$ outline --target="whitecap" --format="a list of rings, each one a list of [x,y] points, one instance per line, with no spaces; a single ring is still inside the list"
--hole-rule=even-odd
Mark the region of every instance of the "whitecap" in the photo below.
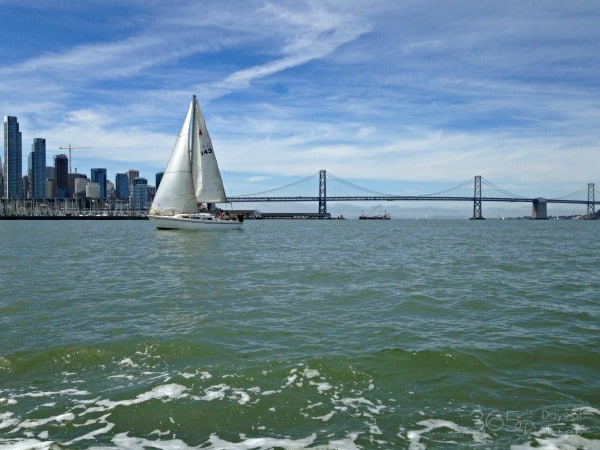
[[[589,439],[576,434],[568,434],[554,437],[542,438],[538,437],[534,438],[534,442],[530,443],[517,444],[510,447],[511,450],[564,450],[587,449],[600,449],[600,440],[594,439]]]
[[[185,397],[186,387],[178,384],[173,383],[171,384],[162,385],[154,387],[151,391],[137,395],[135,399],[129,400],[114,401],[106,400],[102,400],[98,402],[98,405],[112,408],[119,405],[128,406],[145,402],[154,399],[162,400],[163,402]]]
[[[446,428],[454,432],[471,436],[475,444],[482,444],[487,442],[490,437],[487,433],[461,426],[451,421],[435,419],[428,419],[417,422],[417,424],[426,427],[420,430],[410,430],[405,434],[410,443],[408,448],[411,450],[422,450],[426,448],[425,445],[420,442],[422,436],[430,431],[442,428]]]

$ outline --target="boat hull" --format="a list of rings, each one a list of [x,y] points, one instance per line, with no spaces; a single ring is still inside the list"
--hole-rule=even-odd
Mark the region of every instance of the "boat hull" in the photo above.
[[[216,217],[198,216],[191,215],[185,216],[157,216],[149,215],[148,218],[159,230],[187,230],[191,231],[214,230],[234,230],[241,229],[243,223],[241,220],[227,219],[221,219]]]

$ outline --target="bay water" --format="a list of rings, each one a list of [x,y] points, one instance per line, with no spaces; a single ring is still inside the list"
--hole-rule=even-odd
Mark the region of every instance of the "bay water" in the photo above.
[[[0,448],[22,449],[105,448],[214,449],[383,449],[503,448],[600,449],[600,221],[462,220],[402,220],[380,221],[338,220],[252,220],[239,231],[199,233],[155,230],[148,221],[0,221]]]

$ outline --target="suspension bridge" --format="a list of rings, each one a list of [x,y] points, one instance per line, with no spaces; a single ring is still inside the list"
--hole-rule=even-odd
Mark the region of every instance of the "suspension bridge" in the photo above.
[[[284,186],[257,193],[228,197],[228,201],[236,203],[241,202],[261,203],[266,202],[316,202],[318,206],[317,216],[322,217],[328,217],[327,206],[328,202],[349,201],[431,201],[470,202],[473,206],[473,212],[472,219],[483,219],[482,204],[488,202],[530,203],[532,207],[531,219],[548,219],[547,207],[548,203],[586,205],[588,213],[581,213],[591,217],[595,214],[595,208],[600,202],[595,200],[596,187],[594,183],[588,183],[587,189],[573,192],[559,198],[529,197],[517,195],[497,186],[480,175],[450,188],[439,192],[421,195],[397,195],[378,192],[342,179],[321,169],[317,174],[312,175]],[[486,186],[486,195],[482,194]]]

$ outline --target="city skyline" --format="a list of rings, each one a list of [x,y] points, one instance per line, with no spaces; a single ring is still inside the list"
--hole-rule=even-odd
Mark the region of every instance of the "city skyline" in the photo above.
[[[322,170],[381,192],[423,194],[447,188],[479,174],[510,191],[529,196],[559,197],[599,181],[600,104],[599,73],[600,4],[593,2],[483,2],[460,0],[452,3],[380,0],[310,0],[271,2],[267,0],[200,3],[182,0],[162,4],[127,1],[42,3],[3,0],[0,18],[0,50],[4,56],[0,74],[0,111],[20,117],[25,143],[36,137],[46,137],[48,156],[69,145],[92,148],[73,151],[73,167],[86,174],[93,167],[106,167],[111,175],[135,166],[147,180],[165,167],[191,95],[196,93],[209,128],[228,195],[232,196],[275,188]]]
[[[113,208],[115,202],[126,201],[129,207],[139,210],[146,209],[155,190],[154,186],[148,184],[147,179],[139,176],[139,171],[132,169],[115,174],[114,183],[107,177],[107,168],[90,168],[90,176],[71,171],[70,158],[63,153],[53,154],[53,166],[47,165],[46,138],[33,138],[30,152],[24,151],[20,126],[18,117],[6,115],[3,122],[4,160],[0,174],[1,199],[9,201],[30,200],[58,200],[67,199],[74,200],[80,208],[91,201],[110,202]],[[23,160],[27,161],[26,166],[21,165]],[[160,174],[156,174],[155,179],[159,179]]]
[[[139,171],[131,169],[125,172],[116,173],[113,183],[107,176],[107,168],[91,168],[89,176],[71,170],[71,160],[63,153],[53,155],[54,166],[48,166],[44,164],[46,156],[46,139],[34,137],[28,157],[27,172],[22,175],[22,192],[17,196],[13,193],[7,194],[10,190],[7,185],[3,199],[65,199],[80,200],[84,199],[121,200],[127,200],[130,207],[136,210],[145,210],[149,205],[155,191],[155,186],[149,185],[147,179],[139,176]],[[4,129],[5,159],[15,161],[15,153],[22,153],[22,136],[17,116],[4,116]],[[448,208],[432,208],[433,216],[443,217],[445,209],[448,214]],[[568,212],[564,210],[555,212],[554,216],[581,215],[579,211]],[[254,203],[241,203],[250,207],[259,211],[266,204]],[[9,179],[7,174],[16,170],[9,165],[5,166],[4,179]],[[404,218],[407,210],[413,215],[419,208],[405,208],[405,212],[401,214]],[[155,173],[156,187],[158,186],[162,172]],[[356,206],[347,208],[335,208],[338,210],[357,211]],[[392,204],[390,210],[402,210],[396,205]],[[270,204],[268,210],[279,209]],[[307,213],[306,205],[299,209]],[[588,188],[588,200],[590,194],[591,184]],[[68,149],[71,156],[71,146],[62,149]],[[423,216],[429,217],[426,209]],[[44,189],[40,188],[40,184],[44,184]],[[110,196],[108,189],[111,183]],[[26,156],[23,152],[21,160]],[[543,217],[547,215],[544,209]],[[49,169],[51,174],[48,180]],[[455,212],[448,215],[454,216]]]

